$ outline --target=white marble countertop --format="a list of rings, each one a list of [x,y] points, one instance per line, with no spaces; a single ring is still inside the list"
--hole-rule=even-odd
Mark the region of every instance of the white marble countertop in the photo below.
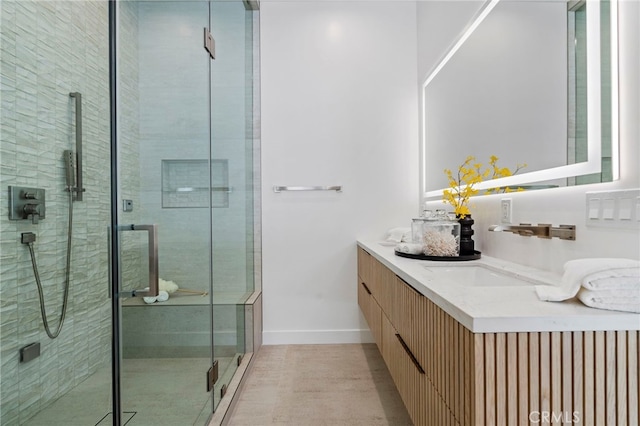
[[[476,333],[513,332],[570,331],[640,330],[640,315],[636,314],[591,308],[584,305],[576,298],[562,302],[544,302],[539,300],[533,287],[537,284],[557,285],[561,279],[560,275],[490,257],[484,256],[477,260],[460,262],[445,262],[409,259],[395,255],[393,246],[386,246],[371,240],[358,240],[358,244],[416,290],[427,297],[471,331]],[[477,285],[470,285],[454,277],[461,274],[471,276],[474,268],[462,270],[471,266],[479,266],[489,271],[499,271],[495,286],[486,282]],[[512,278],[517,285],[506,283]]]

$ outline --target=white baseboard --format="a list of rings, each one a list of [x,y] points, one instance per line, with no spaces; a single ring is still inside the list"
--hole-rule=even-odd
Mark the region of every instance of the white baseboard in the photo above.
[[[370,330],[366,329],[355,329],[351,330],[295,330],[263,331],[263,345],[304,344],[338,344],[361,343],[373,343],[374,341]]]

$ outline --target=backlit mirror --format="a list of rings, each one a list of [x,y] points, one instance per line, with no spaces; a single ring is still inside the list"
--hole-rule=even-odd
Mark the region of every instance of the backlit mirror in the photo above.
[[[489,0],[449,51],[427,77],[422,85],[422,187],[425,198],[440,196],[447,183],[444,168],[456,170],[469,154],[475,156],[477,161],[487,165],[491,155],[499,157],[498,166],[515,169],[518,164],[527,163],[526,167],[513,176],[481,182],[476,188],[502,187],[536,189],[608,181],[617,179],[617,10],[615,0],[560,1]]]

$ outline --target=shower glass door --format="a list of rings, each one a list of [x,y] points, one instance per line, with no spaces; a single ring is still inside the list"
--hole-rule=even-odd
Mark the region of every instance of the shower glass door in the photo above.
[[[211,31],[217,46],[216,58],[211,64],[211,96],[212,212],[213,315],[214,359],[218,362],[220,377],[214,388],[214,407],[218,406],[245,353],[250,350],[247,344],[245,303],[254,291],[254,168],[253,101],[254,63],[253,56],[255,11],[251,10],[246,2],[234,1],[213,1],[211,5]]]
[[[203,29],[209,27],[210,3],[201,1],[118,1],[117,6],[117,78],[118,198],[112,201],[118,207],[120,344],[119,368],[120,376],[120,400],[122,424],[141,425],[204,425],[212,411],[212,393],[207,384],[213,366],[211,248],[211,183],[216,164],[210,160],[210,58],[203,46]],[[159,284],[159,296],[132,297],[134,292],[153,286]]]
[[[254,211],[253,104],[255,12],[244,9],[252,2],[158,1],[81,1],[1,0],[0,11],[0,203],[6,211],[0,215],[0,425],[58,426],[111,425],[204,425],[220,401],[248,347],[252,345],[245,331],[245,303],[254,290]],[[9,187],[33,188],[47,205],[39,218],[9,219]],[[77,135],[82,134],[83,197],[70,202],[67,180],[77,174],[66,153],[78,154]],[[58,336],[50,339],[43,326],[31,249],[37,262],[49,326],[56,331],[63,309],[66,318]],[[215,62],[204,49],[204,28],[210,28],[217,47]],[[145,301],[141,293],[157,282],[166,294]],[[116,122],[110,114],[110,93],[116,87]],[[117,62],[111,61],[110,40],[115,34]],[[71,236],[70,265],[67,269],[67,237]],[[68,283],[68,304],[63,300]],[[117,143],[111,146],[113,128]]]

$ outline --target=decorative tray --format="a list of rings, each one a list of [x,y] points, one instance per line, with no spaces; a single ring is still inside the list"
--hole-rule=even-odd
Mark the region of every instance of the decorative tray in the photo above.
[[[411,254],[395,251],[394,251],[397,256],[409,258],[414,259],[424,260],[439,261],[463,261],[476,260],[481,258],[481,251],[474,251],[474,255],[457,256],[431,256],[423,254]]]

